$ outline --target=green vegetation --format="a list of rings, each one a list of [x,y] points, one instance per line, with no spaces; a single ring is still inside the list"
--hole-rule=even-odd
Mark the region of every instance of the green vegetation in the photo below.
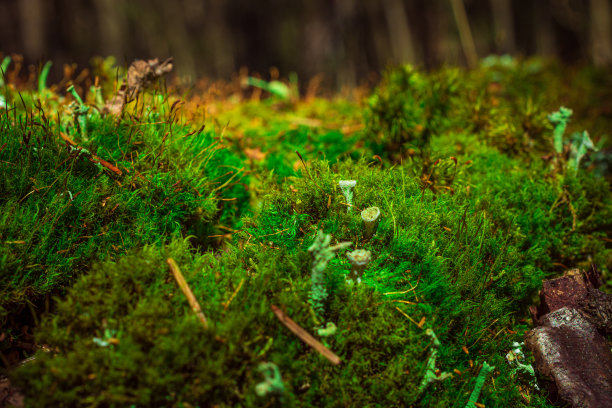
[[[173,90],[150,89],[128,104],[120,117],[104,114],[101,107],[114,87],[102,83],[82,99],[44,86],[36,92],[7,85],[0,89],[8,107],[0,110],[0,303],[3,320],[11,323],[2,352],[22,336],[12,318],[29,304],[37,324],[35,359],[8,372],[32,406],[416,406],[461,407],[477,402],[490,406],[551,406],[528,374],[505,361],[507,354],[531,326],[528,311],[543,280],[571,267],[588,268],[594,262],[604,274],[605,288],[611,289],[612,245],[607,235],[612,229],[612,199],[607,156],[588,152],[585,139],[564,136],[589,130],[600,153],[611,144],[600,131],[606,119],[590,113],[605,99],[592,100],[602,76],[569,71],[541,61],[503,63],[489,58],[476,70],[443,69],[429,74],[408,66],[391,70],[363,104],[344,100],[284,98],[249,88],[216,98],[194,94],[181,101]],[[273,311],[274,305],[341,359],[336,366],[288,329]],[[168,268],[167,258],[175,259],[209,323],[204,328]],[[574,109],[573,123],[564,115],[562,131],[555,115],[561,105]],[[47,314],[36,308],[51,294],[55,300]],[[362,210],[381,214],[366,229]]]

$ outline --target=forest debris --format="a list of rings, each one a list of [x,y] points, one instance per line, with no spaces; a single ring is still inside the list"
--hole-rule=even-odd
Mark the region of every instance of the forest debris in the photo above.
[[[573,407],[612,407],[612,353],[606,340],[584,316],[579,310],[565,307],[545,315],[541,320],[542,326],[529,331],[525,339],[525,344],[534,353],[536,369],[545,382],[548,389],[553,398],[559,399],[564,403],[568,403]]]
[[[60,132],[60,136],[70,147],[74,149],[79,149],[83,153],[87,155],[90,161],[96,164],[99,164],[104,167],[108,169],[114,173],[120,176],[123,174],[121,170],[115,166],[103,159],[93,154],[86,149],[78,146],[77,143],[72,140],[68,135],[63,132]]]
[[[537,311],[536,319],[563,307],[576,308],[585,300],[588,294],[588,289],[593,287],[589,280],[577,269],[572,269],[564,273],[563,277],[544,281],[540,295],[540,305]]]
[[[244,151],[245,155],[250,159],[254,160],[255,161],[259,161],[264,160],[267,154],[267,152],[262,152],[260,147],[255,147],[257,148],[245,148]]]
[[[229,306],[238,293],[242,287],[244,282],[244,277],[240,282],[238,286],[231,296],[227,302],[223,304],[224,309],[227,310]]]
[[[167,262],[179,286],[185,295],[192,309],[204,327],[204,329],[208,329],[208,325],[207,320],[201,309],[200,305],[188,285],[177,264],[172,258],[168,258]]]
[[[541,304],[538,308],[530,307],[534,323],[541,325],[531,330],[525,337],[525,344],[534,353],[536,370],[545,381],[550,394],[555,398],[574,407],[612,407],[612,352],[604,335],[612,333],[612,296],[597,289],[601,282],[598,270],[594,266],[588,273],[575,269],[569,270],[560,278],[545,281],[540,294]]]
[[[171,57],[160,63],[156,57],[155,59],[146,61],[142,60],[137,60],[132,63],[128,69],[127,80],[129,96],[132,97],[132,94],[138,93],[165,74],[171,72],[173,68],[172,59]]]
[[[597,289],[589,289],[587,297],[582,304],[585,317],[598,328],[598,330],[604,334],[612,335],[612,295],[603,292]]]
[[[535,324],[544,316],[563,307],[581,310],[585,318],[595,325],[600,332],[606,334],[612,334],[612,295],[604,293],[597,289],[601,284],[599,273],[594,265],[590,271],[583,272],[578,269],[567,270],[562,277],[543,282],[543,287],[540,293],[540,307],[531,306],[530,310]]]
[[[161,62],[156,58],[151,60],[137,60],[132,63],[128,69],[127,78],[127,84],[123,84],[115,96],[107,101],[102,111],[107,114],[120,115],[123,111],[124,107],[126,103],[136,98],[138,94],[157,80],[167,73],[171,72],[173,68],[172,57]]]
[[[272,304],[271,308],[279,320],[291,331],[304,342],[317,351],[331,362],[332,364],[337,365],[341,362],[340,358],[302,328],[281,310],[276,306]]]
[[[0,408],[7,407],[15,407],[20,408],[24,406],[24,396],[13,386],[8,378],[2,377],[0,380]]]

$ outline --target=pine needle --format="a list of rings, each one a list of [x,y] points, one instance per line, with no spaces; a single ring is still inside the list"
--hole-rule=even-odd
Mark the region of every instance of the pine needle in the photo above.
[[[167,262],[179,286],[185,295],[192,309],[198,318],[201,322],[205,329],[208,329],[208,325],[207,320],[201,309],[199,304],[188,285],[177,264],[172,258],[168,258]]]
[[[303,329],[275,305],[271,305],[271,308],[279,320],[291,331],[303,341],[322,355],[335,365],[339,365],[341,361],[339,357]]]

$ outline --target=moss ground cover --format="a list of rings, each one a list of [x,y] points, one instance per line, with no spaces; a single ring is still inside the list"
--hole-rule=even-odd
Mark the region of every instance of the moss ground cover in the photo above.
[[[0,277],[2,317],[8,324],[2,356],[24,340],[14,319],[27,304],[40,321],[35,330],[36,358],[7,372],[32,406],[466,406],[474,388],[482,387],[477,402],[488,406],[552,406],[530,377],[515,372],[504,356],[532,325],[527,311],[543,281],[569,267],[599,267],[610,290],[612,201],[606,155],[611,143],[603,131],[610,122],[600,84],[610,79],[600,72],[567,70],[549,62],[488,59],[476,70],[443,69],[429,74],[408,66],[391,70],[365,100],[253,97],[238,88],[220,98],[180,97],[174,90],[151,89],[127,105],[120,118],[97,111],[114,87],[103,84],[97,99],[85,97],[80,118],[73,97],[45,89],[20,92],[9,84],[0,89],[7,106],[0,110],[0,207]],[[313,286],[313,260],[309,249],[321,231],[331,237],[330,245],[352,242],[329,259],[323,276]],[[293,334],[274,314],[277,307],[341,359],[336,366]],[[168,268],[168,258],[175,260],[209,323],[203,327]],[[561,150],[554,149],[555,124],[548,117],[563,104],[575,111],[561,138]],[[350,280],[351,266],[347,254],[358,248],[372,253],[360,283]],[[575,167],[576,145],[572,135],[588,129],[598,153],[590,151]],[[360,212],[377,206],[381,214],[374,236],[367,237]],[[356,180],[350,212],[339,180]],[[45,296],[55,295],[48,314],[35,308]],[[478,373],[492,365],[488,379]]]

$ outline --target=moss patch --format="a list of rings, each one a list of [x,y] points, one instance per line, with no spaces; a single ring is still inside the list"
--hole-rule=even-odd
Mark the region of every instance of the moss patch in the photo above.
[[[571,267],[587,268],[596,262],[610,289],[612,201],[606,160],[592,152],[575,169],[567,136],[562,150],[555,149],[549,115],[562,104],[575,110],[566,134],[592,127],[592,138],[602,151],[611,143],[598,130],[607,120],[591,113],[603,96],[595,90],[603,75],[566,70],[548,62],[487,60],[473,72],[447,68],[430,74],[406,66],[391,71],[363,104],[336,99],[249,99],[245,93],[222,99],[193,97],[182,104],[173,92],[152,92],[127,107],[121,119],[90,112],[84,134],[64,107],[69,102],[49,93],[37,106],[34,92],[17,108],[15,92],[7,92],[8,109],[0,111],[0,208],[0,279],[4,317],[44,294],[58,294],[53,312],[46,314],[36,329],[35,344],[45,346],[32,361],[10,372],[32,405],[117,406],[464,406],[485,363],[495,367],[482,389],[479,402],[489,406],[549,406],[546,395],[514,372],[504,357],[530,326],[528,310],[543,280]],[[320,231],[331,235],[330,245],[348,241],[354,244],[337,252],[317,281],[327,293],[312,306],[311,246]],[[336,367],[292,333],[273,313],[273,304],[342,360]],[[175,259],[208,321],[209,329],[203,327],[168,269],[167,258]],[[358,248],[372,254],[359,284],[349,281],[351,265],[346,254]],[[256,392],[271,367],[277,367],[283,386],[270,393]],[[374,206],[382,213],[373,234],[367,233],[360,212]],[[351,211],[338,182],[355,179]],[[318,331],[330,322],[338,329]],[[210,114],[201,115],[201,102]],[[10,331],[10,342],[20,335]],[[422,387],[424,377],[434,380]]]

